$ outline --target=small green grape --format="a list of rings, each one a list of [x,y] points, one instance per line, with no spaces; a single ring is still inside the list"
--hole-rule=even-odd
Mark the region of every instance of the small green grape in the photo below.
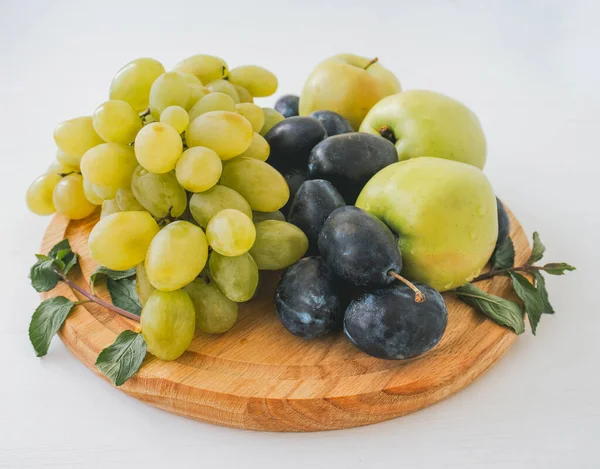
[[[212,92],[218,92],[223,93],[230,96],[236,104],[241,102],[240,101],[239,97],[235,88],[228,80],[218,79],[208,83],[206,86]]]
[[[56,160],[63,171],[61,172],[64,174],[70,172],[79,171],[80,165],[80,157],[73,157],[65,153],[59,148],[57,148],[56,156]]]
[[[160,118],[160,122],[170,126],[174,128],[179,134],[183,133],[187,128],[190,121],[190,117],[185,109],[179,106],[169,106],[161,113]]]
[[[235,111],[239,114],[245,117],[251,124],[254,132],[260,132],[264,124],[264,114],[262,109],[258,106],[254,104],[250,103],[240,103],[235,105]]]
[[[248,149],[252,142],[253,133],[251,124],[242,116],[234,112],[222,111],[212,111],[201,115],[193,120],[190,124],[186,133],[186,141],[189,147],[200,146],[204,146],[216,151],[222,160],[227,160],[239,155]]]
[[[233,257],[220,255],[213,251],[210,256],[209,265],[210,277],[217,285],[220,291],[229,299],[236,302],[243,302],[251,299],[257,289],[259,278],[259,274],[257,265],[251,256],[247,253]]]
[[[115,200],[116,199],[112,199],[108,200],[103,200],[101,210],[101,214],[100,219],[104,218],[109,215],[116,213],[121,212],[121,210]]]
[[[178,181],[184,189],[193,192],[203,192],[215,186],[219,180],[221,176],[223,166],[218,154],[209,148],[197,146],[187,149],[181,156],[177,162],[176,167],[176,176]]]
[[[99,144],[104,143],[100,136],[95,131],[93,125],[93,120],[91,116],[85,116],[68,120],[61,123],[54,129],[54,140],[59,149],[74,159],[78,160],[83,156],[85,152]]]
[[[304,233],[299,228],[294,225],[284,221],[272,220],[266,220],[256,224],[256,240],[249,252],[255,261],[260,270],[277,270],[285,268],[293,264],[303,257],[308,248],[308,239]]]
[[[55,173],[47,173],[38,177],[29,187],[26,194],[26,202],[30,211],[38,215],[50,215],[56,212],[56,209],[53,202],[53,192],[56,186],[61,180],[61,176]]]
[[[262,161],[266,161],[270,154],[270,147],[267,141],[258,133],[254,132],[252,142],[248,149],[239,156],[244,157],[253,158]]]
[[[170,292],[164,292],[156,290],[150,295],[143,308],[140,320],[142,334],[146,343],[148,352],[163,360],[175,360],[185,352],[192,342],[195,330],[195,315],[194,306],[188,294],[183,289]]]
[[[190,92],[190,99],[188,105],[190,108],[190,112],[199,100],[212,92],[209,89],[203,86],[195,85],[187,85]],[[190,122],[192,119],[190,116]]]
[[[104,200],[95,192],[94,187],[88,180],[84,178],[83,183],[84,194],[88,201],[95,205],[102,205]]]
[[[233,209],[226,209],[219,212],[210,219],[206,229],[206,234],[208,242],[213,250],[225,256],[238,256],[248,251],[252,246],[255,240],[256,234],[256,230],[251,218],[240,211]]]
[[[136,112],[141,112],[148,108],[149,102],[149,96],[152,85],[157,78],[165,72],[163,65],[155,59],[149,58],[138,58],[124,65],[116,74],[112,80],[110,87],[110,100],[121,100],[130,104]]]
[[[223,93],[216,92],[208,94],[203,97],[190,109],[189,114],[190,121],[192,121],[202,114],[213,111],[225,111],[234,112],[236,106],[232,98],[228,95]]]
[[[142,123],[138,114],[129,103],[121,100],[110,100],[97,107],[92,116],[94,129],[101,138],[107,142],[126,144],[133,142],[137,133],[142,127]]]
[[[281,211],[278,210],[273,212],[263,212],[253,211],[253,222],[256,224],[266,220],[273,220],[286,221],[285,217]]]
[[[264,137],[273,126],[279,122],[285,120],[285,117],[277,111],[271,108],[262,108],[264,115],[264,122],[263,126],[260,131],[260,135]]]
[[[118,188],[128,186],[131,182],[133,172],[137,166],[137,161],[133,149],[127,145],[116,143],[104,143],[94,147],[86,152],[81,159],[81,171],[86,180],[95,185],[110,186]]]
[[[103,200],[110,200],[115,198],[119,188],[115,186],[108,186],[92,184],[91,188],[98,197]]]
[[[229,299],[212,283],[208,284],[200,278],[198,278],[183,288],[189,295],[194,305],[194,309],[196,314],[196,328],[204,332],[212,334],[218,334],[223,333],[232,328],[236,322],[238,317],[238,307],[237,303]]]
[[[159,120],[161,114],[167,107],[176,105],[182,107],[187,110],[189,107],[191,92],[185,77],[175,72],[167,72],[158,77],[152,85],[149,97],[149,105],[151,113],[155,120]]]
[[[228,67],[226,62],[221,58],[208,55],[203,55],[199,54],[187,58],[175,65],[174,71],[192,74],[202,81],[203,84],[208,83],[214,80],[226,77],[228,74]]]
[[[93,228],[88,239],[88,245],[91,256],[97,263],[114,270],[126,270],[134,267],[144,260],[151,242],[159,231],[159,226],[149,213],[142,211],[130,211],[126,212],[119,212],[108,215],[101,219]]]
[[[187,205],[187,196],[185,190],[180,186],[173,171],[162,174],[157,174],[150,172],[139,166],[138,166],[134,172],[131,185],[132,192],[141,205],[156,218],[162,218],[168,215],[174,217],[178,217],[183,214]]]
[[[151,294],[156,290],[152,285],[149,280],[144,266],[144,262],[142,262],[136,266],[136,290],[139,300],[143,308]]]
[[[189,201],[190,211],[194,219],[201,227],[205,228],[212,217],[224,209],[235,209],[240,211],[251,218],[252,216],[252,210],[249,204],[241,195],[232,189],[219,185],[215,185],[214,187],[204,192],[194,194]]]
[[[278,81],[276,77],[273,73],[262,67],[254,65],[247,65],[234,68],[229,71],[229,81],[234,84],[241,86],[248,90],[253,97],[265,97],[273,95],[277,91],[278,85]]]
[[[83,177],[79,174],[71,174],[58,181],[54,188],[52,200],[57,212],[73,220],[82,219],[92,214],[97,207],[86,199],[83,187]]]
[[[134,196],[133,192],[130,187],[125,187],[119,189],[116,194],[115,200],[121,211],[144,211],[145,209]]]
[[[174,169],[177,161],[181,155],[183,150],[183,146],[181,138],[178,132],[172,127],[163,123],[156,122],[145,126],[137,135],[135,139],[135,155],[139,164],[149,171],[159,174],[166,173]]]
[[[249,91],[245,88],[241,86],[234,84],[233,83],[234,88],[235,88],[240,100],[240,103],[253,103],[254,101],[252,96]]]
[[[145,267],[150,283],[160,291],[172,291],[183,287],[196,278],[205,266],[208,256],[208,244],[204,233],[201,228],[187,221],[176,221],[163,228],[155,237],[150,245],[146,256]]]

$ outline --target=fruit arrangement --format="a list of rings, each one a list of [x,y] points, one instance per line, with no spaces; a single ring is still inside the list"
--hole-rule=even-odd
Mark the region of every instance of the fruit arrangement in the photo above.
[[[89,253],[99,267],[90,280],[90,291],[76,288],[84,297],[141,323],[139,332],[125,331],[99,355],[96,366],[119,386],[140,368],[146,351],[163,360],[176,360],[190,345],[196,329],[209,334],[224,334],[236,324],[239,303],[252,301],[260,281],[260,271],[283,270],[273,300],[283,330],[305,339],[315,339],[343,329],[348,339],[365,354],[384,359],[409,359],[430,351],[442,339],[449,317],[442,292],[452,292],[493,320],[521,334],[526,313],[534,333],[542,313],[552,313],[542,273],[561,274],[574,268],[561,262],[537,266],[545,248],[535,233],[532,255],[525,265],[515,266],[508,214],[483,173],[487,144],[476,114],[458,101],[432,91],[402,91],[398,78],[376,60],[341,53],[320,63],[308,77],[301,96],[285,95],[271,108],[257,106],[253,99],[274,95],[279,85],[274,73],[255,65],[230,68],[222,58],[195,54],[167,71],[160,62],[150,58],[135,59],[118,70],[109,87],[109,99],[88,115],[63,122],[55,128],[56,160],[27,190],[28,209],[39,215],[59,214],[74,220],[87,218],[100,207],[100,219],[89,234]],[[73,285],[67,274],[78,263],[67,239],[39,256],[29,275],[36,291],[48,291],[61,281]],[[29,336],[39,357],[47,352],[51,339],[76,304],[62,296],[44,301],[33,315]],[[472,283],[499,275],[509,276],[523,305],[482,292]],[[98,277],[105,276],[113,304],[98,299],[92,287]],[[490,272],[481,273],[489,262]]]

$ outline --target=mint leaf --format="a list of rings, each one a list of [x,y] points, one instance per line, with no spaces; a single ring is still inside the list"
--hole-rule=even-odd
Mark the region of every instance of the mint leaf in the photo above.
[[[113,382],[116,386],[120,386],[135,374],[141,366],[146,354],[146,344],[142,335],[129,330],[124,330],[116,339],[114,343],[101,351],[97,358],[96,365],[97,369]]]
[[[511,238],[507,237],[496,249],[492,257],[492,270],[498,270],[513,267],[515,258],[515,251],[513,242]]]
[[[45,292],[54,288],[60,279],[60,276],[56,273],[55,268],[56,262],[61,262],[54,259],[50,259],[48,260],[41,260],[37,262],[31,267],[29,276],[31,281],[32,287],[38,292]]]
[[[61,266],[59,268],[65,276],[78,262],[77,254],[72,251],[70,244],[68,239],[64,239],[53,247],[50,251],[48,255],[52,258],[56,259],[61,262]]]
[[[106,282],[107,288],[111,297],[112,303],[116,306],[139,316],[141,315],[142,308],[138,297],[135,285],[135,280],[130,278],[123,278],[119,280],[114,280],[110,277],[108,277]]]
[[[576,270],[576,268],[566,263],[549,263],[544,265],[542,269],[546,272],[552,275],[564,275],[565,271],[572,271]]]
[[[468,284],[455,290],[455,292],[460,299],[473,307],[500,325],[506,326],[512,329],[515,333],[520,334],[524,332],[524,315],[520,306],[515,302],[489,294],[479,289],[472,284]]]
[[[64,239],[58,243],[49,251],[48,256],[55,259],[59,258],[58,255],[60,251],[64,251],[68,250],[68,251],[72,252],[72,250],[68,239],[66,238]]]
[[[135,267],[131,269],[123,271],[113,270],[103,266],[100,266],[91,274],[89,282],[92,293],[94,293],[94,287],[96,280],[99,276],[105,276],[114,280],[119,280],[132,277],[136,275],[136,269]]]
[[[536,287],[523,275],[512,271],[509,276],[512,278],[513,287],[518,296],[523,302],[525,311],[527,314],[533,335],[536,335],[536,329],[544,309],[544,303]]]
[[[530,265],[542,259],[544,253],[546,249],[540,238],[538,232],[533,232],[533,243],[532,252],[527,262]]]
[[[37,356],[40,357],[46,355],[51,341],[64,322],[75,303],[62,296],[46,299],[38,307],[35,311],[32,317],[29,328],[29,337]]]
[[[550,305],[547,289],[545,284],[545,280],[543,276],[540,271],[535,270],[532,274],[533,274],[535,280],[535,284],[543,304],[543,313],[548,314],[554,314],[555,312],[551,304]]]

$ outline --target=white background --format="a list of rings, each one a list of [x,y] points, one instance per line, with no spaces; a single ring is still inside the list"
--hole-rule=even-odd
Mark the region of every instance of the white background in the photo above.
[[[2,266],[0,272],[0,467],[72,467],[342,468],[400,467],[413,468],[599,468],[600,411],[598,353],[600,314],[597,298],[600,183],[600,38],[598,1],[370,1],[280,0],[267,3],[256,1],[62,1],[0,0],[0,182]],[[115,390],[84,367],[56,339],[45,359],[36,359],[27,338],[27,323],[39,299],[28,283],[27,272],[49,219],[35,217],[26,211],[23,194],[31,180],[45,169],[55,154],[51,131],[60,120],[89,113],[106,98],[111,77],[121,65],[138,56],[155,56],[168,67],[194,52],[224,56],[231,66],[255,62],[275,71],[281,83],[278,94],[299,92],[308,73],[318,61],[339,51],[377,57],[399,76],[405,88],[424,88],[443,92],[466,103],[479,115],[488,138],[489,152],[486,172],[500,197],[514,210],[529,234],[538,229],[548,247],[547,260],[572,262],[579,270],[566,276],[547,279],[557,315],[543,318],[536,337],[524,333],[506,356],[479,380],[452,398],[413,415],[364,428],[315,434],[271,434],[228,429],[188,420],[147,406]]]

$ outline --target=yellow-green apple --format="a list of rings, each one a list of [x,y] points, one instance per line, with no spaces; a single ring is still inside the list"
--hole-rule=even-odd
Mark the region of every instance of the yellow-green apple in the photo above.
[[[395,143],[400,161],[423,156],[438,157],[468,163],[483,170],[486,159],[486,141],[478,118],[471,110],[461,103],[449,97],[432,91],[418,90],[410,90],[382,99],[367,114],[360,127],[360,131],[380,135]]]
[[[490,183],[482,171],[471,165],[440,158],[422,157],[392,164],[379,171],[364,187],[356,202],[356,206],[368,211],[382,220],[396,233],[404,264],[402,272],[407,278],[428,284],[439,291],[445,291],[464,285],[478,275],[489,259],[494,249],[498,233],[496,199]]]
[[[315,111],[328,110],[339,113],[349,121],[356,131],[367,113],[378,101],[387,96],[401,92],[401,86],[395,75],[375,60],[350,54],[339,54],[325,60],[316,66],[305,83],[299,102],[299,116],[306,116]]]

